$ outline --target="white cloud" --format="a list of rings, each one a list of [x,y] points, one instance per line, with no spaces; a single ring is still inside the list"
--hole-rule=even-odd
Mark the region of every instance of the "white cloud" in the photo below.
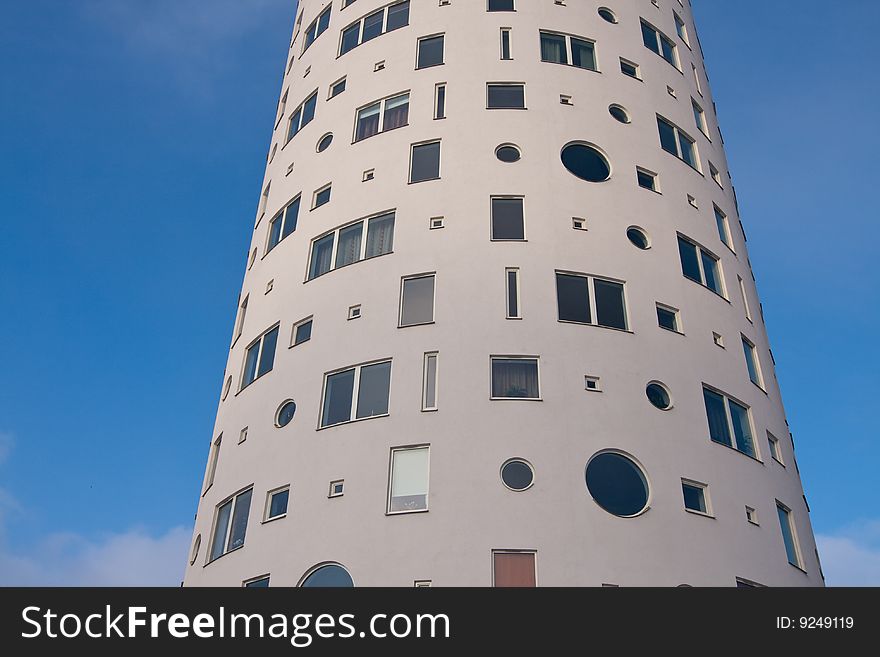
[[[827,586],[880,586],[880,520],[867,520],[844,528],[832,534],[818,534],[816,538]]]

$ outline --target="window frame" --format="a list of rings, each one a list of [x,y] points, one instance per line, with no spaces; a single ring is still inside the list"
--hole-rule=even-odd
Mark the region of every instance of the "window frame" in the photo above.
[[[590,326],[629,333],[633,333],[631,326],[631,319],[629,309],[629,302],[626,287],[626,281],[610,277],[568,270],[556,269],[554,273],[554,286],[556,298],[557,323],[585,326]],[[590,318],[591,322],[581,322],[559,318],[559,298],[558,275],[583,278],[587,279],[587,287]],[[621,285],[622,289],[623,311],[624,321],[627,327],[623,328],[603,325],[598,323],[597,301],[595,291],[595,280]]]
[[[264,524],[285,518],[289,512],[290,497],[289,497],[291,485],[287,484],[267,491],[262,522]],[[275,495],[285,492],[286,490],[288,493],[288,499],[284,513],[279,514],[274,516],[270,516],[272,502]]]
[[[504,111],[508,110],[523,111],[528,109],[528,105],[526,95],[526,82],[504,81],[486,82],[486,110],[497,110]],[[497,106],[493,107],[490,102],[490,87],[522,87],[522,92],[523,102],[522,106]]]
[[[445,36],[446,32],[438,32],[416,38],[416,53],[415,70],[424,70],[445,65],[446,49]],[[423,42],[437,39],[441,39],[441,46],[440,61],[432,64],[420,65],[421,54],[421,50]]]
[[[658,318],[658,327],[666,331],[680,335],[684,335],[681,319],[681,312],[680,310],[669,305],[658,302],[655,302],[655,306],[657,310]],[[659,313],[661,310],[673,315],[675,322],[675,328],[671,329],[660,324]]]
[[[519,267],[509,267],[505,269],[505,318],[509,320],[523,320],[521,297],[521,271]],[[511,300],[513,300],[515,305],[515,312],[512,312],[511,305]],[[511,295],[511,281],[515,285]]]
[[[729,301],[726,284],[720,257],[697,242],[681,233],[677,233],[677,239],[689,244],[695,248],[697,253],[697,259],[701,280],[698,281],[684,274],[683,262],[682,265],[682,274],[685,279],[691,281],[712,292],[726,301]],[[720,291],[718,291],[708,286],[703,261],[703,255],[707,256],[717,264],[716,269]]]
[[[330,21],[332,17],[332,2],[330,2],[307,27],[305,31],[305,37],[303,43],[303,47],[299,57],[301,57],[316,40],[325,32],[329,29]],[[327,14],[326,23],[321,29],[321,19]],[[313,28],[315,28],[315,35],[309,41],[309,35]]]
[[[430,443],[418,444],[394,447],[390,447],[387,487],[385,516],[389,516],[404,515],[429,512],[430,508],[430,466],[431,456]],[[426,491],[425,496],[425,508],[421,509],[406,509],[394,511],[391,509],[392,499],[392,488],[395,454],[399,452],[411,451],[426,450],[428,462],[428,474],[425,487]]]
[[[218,560],[229,553],[239,550],[245,547],[248,526],[250,522],[250,508],[253,502],[253,495],[254,485],[250,484],[222,500],[215,505],[210,535],[210,543],[209,548],[206,552],[206,566]],[[251,493],[248,503],[247,516],[242,544],[230,549],[229,545],[232,538],[231,531],[235,518],[241,496]],[[229,503],[232,505],[223,535],[223,551],[214,557],[215,543],[218,537],[216,533],[219,525],[220,510]]]
[[[296,322],[292,325],[291,338],[289,348],[297,347],[308,342],[312,339],[312,333],[314,326],[314,315],[311,315]],[[307,324],[311,324],[312,326],[309,331],[309,337],[301,341],[297,342],[297,337],[299,329]]]
[[[352,135],[352,145],[362,142],[368,139],[388,132],[409,126],[409,112],[411,101],[411,89],[407,89],[370,102],[355,109],[355,114],[354,127]],[[406,103],[407,107],[407,117],[406,122],[398,126],[386,129],[385,124],[386,105],[389,101],[398,99],[404,96],[407,97]],[[358,138],[358,128],[360,121],[360,113],[379,104],[379,121],[376,132],[364,137]]]
[[[267,224],[267,231],[263,257],[264,258],[287,238],[295,232],[298,226],[299,214],[302,202],[302,193],[300,192],[293,197],[282,209],[271,218]],[[296,212],[293,218],[293,227],[288,233],[287,228],[287,224],[290,217],[289,212],[291,208],[296,204]],[[277,221],[281,221],[278,241],[273,244],[273,228]]]
[[[373,213],[369,215],[341,225],[333,229],[319,234],[310,241],[309,253],[304,282],[307,283],[320,278],[336,270],[379,257],[393,254],[393,236],[391,250],[372,256],[367,256],[369,225],[372,220],[381,218],[391,215],[393,219],[392,236],[396,226],[396,208]],[[358,260],[340,266],[336,266],[339,242],[339,234],[344,230],[358,224],[362,224],[361,242]],[[334,237],[330,260],[330,268],[326,271],[311,277],[310,275],[314,258],[314,247],[317,242],[331,235]]]
[[[398,328],[405,328],[429,325],[436,323],[436,295],[437,273],[436,271],[402,276],[401,278],[398,320]],[[418,322],[403,324],[406,284],[407,282],[427,278],[433,279],[432,292],[431,319],[427,321]]]
[[[741,333],[741,337],[744,355],[749,376],[750,381],[760,389],[766,393],[765,380],[762,369],[757,347],[753,341]],[[754,369],[755,378],[752,378],[752,369]],[[751,365],[750,362],[750,355],[751,357]]]
[[[661,30],[645,19],[640,17],[641,30],[643,39],[643,45],[652,52],[656,54],[681,73],[681,59],[678,50],[677,44]],[[652,48],[647,42],[647,37],[644,31],[646,27],[653,32],[656,40],[655,44],[657,49]],[[672,54],[672,62],[663,53],[663,46],[664,40],[667,45],[671,46]]]
[[[239,394],[251,385],[274,370],[275,357],[277,356],[277,337],[276,335],[275,353],[273,356],[272,368],[260,374],[259,372],[265,344],[265,337],[276,330],[280,335],[280,322],[276,322],[271,327],[264,331],[256,338],[251,342],[247,346],[244,350],[244,355],[242,361],[240,377],[240,387],[236,395]],[[245,369],[247,366],[248,355],[250,351],[259,342],[259,348],[256,358],[256,363],[255,376],[250,382],[245,382]]]
[[[317,112],[317,96],[319,89],[316,88],[302,101],[292,113],[288,121],[285,139],[285,143],[282,149],[288,145],[307,125],[313,121]],[[303,124],[303,109],[313,98],[315,103],[315,108],[310,119]],[[297,119],[297,128],[295,132],[292,131],[294,117]]]
[[[768,447],[771,458],[783,467],[786,467],[782,453],[781,441],[771,432],[767,429]]]
[[[643,81],[640,65],[633,61],[619,56],[621,74],[632,79]],[[630,67],[634,70],[634,74],[632,75],[628,73],[624,70],[624,66]]]
[[[793,510],[776,498],[775,504],[780,525],[780,529],[788,563],[802,572],[806,572],[804,565],[804,558],[799,538]],[[782,526],[783,520],[780,512],[784,513],[791,538],[793,555],[789,554],[789,548],[785,539],[785,533]],[[792,561],[792,555],[796,561]]]
[[[526,220],[525,199],[525,195],[490,195],[490,242],[527,242],[528,238],[526,228]],[[522,238],[505,238],[495,237],[495,200],[519,200],[522,211]]]
[[[439,351],[432,351],[430,352],[425,352],[423,358],[422,395],[421,412],[435,412],[439,410]],[[429,404],[428,396],[429,372],[429,367],[428,363],[432,358],[434,362],[433,383],[434,396],[433,405]]]
[[[711,144],[712,141],[709,132],[708,122],[706,113],[702,106],[691,96],[691,103],[695,120],[695,124],[698,129]]]
[[[710,442],[732,450],[763,464],[755,430],[755,423],[751,407],[738,399],[709,384],[703,383],[702,387],[704,399],[704,409],[706,416]],[[723,398],[728,435],[732,444],[716,441],[711,434],[711,428],[709,424],[708,411],[705,407],[705,394],[706,390]],[[748,422],[751,441],[754,454],[743,451],[737,446],[737,441],[731,408],[731,402],[745,409]]]
[[[597,40],[568,33],[545,29],[539,29],[539,49],[542,63],[548,63],[567,66],[575,69],[588,70],[593,72],[600,73],[601,71],[599,64]],[[544,35],[559,37],[563,37],[565,44],[565,50],[566,62],[558,62],[551,60],[544,59],[543,50],[543,39]],[[588,44],[592,47],[593,68],[582,66],[578,66],[573,63],[573,53],[572,38]]]
[[[364,362],[332,370],[324,373],[323,378],[318,417],[318,431],[369,420],[391,416],[391,392],[393,377],[393,358],[389,357]],[[385,413],[358,418],[357,410],[360,394],[360,387],[362,370],[367,367],[386,363],[392,366],[389,374],[388,393],[388,409]],[[354,377],[352,387],[352,395],[351,407],[349,411],[349,420],[324,425],[324,408],[327,392],[327,382],[331,376],[349,371],[354,371]]]
[[[203,485],[202,498],[210,490],[214,483],[217,467],[219,462],[220,450],[222,445],[223,433],[221,432],[216,439],[212,439],[210,448],[208,465],[206,469],[205,479]]]
[[[404,4],[408,5],[406,23],[390,31],[395,31],[409,26],[410,22],[410,18],[411,4],[410,0],[396,0],[376,9],[374,9],[344,27],[340,30],[337,51],[337,59],[366,43],[390,32],[387,28],[389,10],[393,7]],[[381,30],[376,36],[366,41],[363,40],[363,26],[366,19],[382,12]],[[358,26],[357,37],[357,42],[347,50],[343,50],[345,34],[351,30],[356,25]]]
[[[695,509],[688,507],[686,497],[683,502],[683,507],[686,512],[705,517],[714,518],[712,507],[709,494],[709,488],[708,484],[685,478],[681,478],[681,482],[683,498],[685,487],[700,491],[701,496],[701,500],[705,510]]]
[[[433,181],[442,179],[442,139],[437,138],[413,143],[410,145],[409,154],[408,179],[408,184],[410,185]],[[437,175],[425,178],[413,179],[413,168],[415,153],[415,149],[433,145],[438,144],[437,171]]]
[[[496,583],[496,555],[513,554],[523,554],[530,555],[532,559],[532,563],[534,567],[534,576],[535,588],[539,587],[538,578],[537,549],[491,549],[491,578],[492,588],[498,587]]]
[[[676,124],[662,115],[657,114],[658,132],[660,139],[661,150],[666,153],[672,155],[687,165],[695,171],[703,175],[701,158],[697,142],[687,132],[683,130]],[[661,123],[672,129],[675,139],[676,149],[675,153],[667,149],[663,143],[662,134],[659,127]],[[684,158],[681,142],[682,138],[692,146],[694,163],[693,165]]]
[[[489,356],[489,401],[543,401],[542,393],[540,356],[534,355],[510,355],[494,354]],[[539,396],[535,397],[514,397],[510,396],[500,397],[493,396],[494,386],[494,370],[493,365],[496,360],[509,361],[513,360],[534,361],[536,365],[537,391]]]

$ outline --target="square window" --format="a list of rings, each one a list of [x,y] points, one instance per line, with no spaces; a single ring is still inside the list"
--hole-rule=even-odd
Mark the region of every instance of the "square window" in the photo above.
[[[444,64],[444,35],[438,35],[436,36],[419,38],[417,45],[417,62],[416,69],[422,69]]]
[[[375,169],[368,169],[363,172],[362,182],[365,182],[373,180],[375,176]]]
[[[586,220],[581,218],[573,217],[572,220],[572,227],[576,230],[588,231]]]
[[[226,500],[218,505],[216,509],[209,561],[215,560],[228,552],[244,546],[253,489],[248,489]]]
[[[520,308],[520,287],[519,283],[520,273],[519,269],[515,268],[507,268],[505,272],[506,302],[506,319],[522,319]]]
[[[711,441],[734,449],[756,459],[758,458],[752,432],[749,408],[732,399],[724,394],[704,386],[703,391],[710,437]]]
[[[689,482],[682,480],[682,488],[685,508],[690,511],[706,515],[709,515],[706,486],[695,482]]]
[[[269,588],[270,576],[264,576],[248,580],[243,583],[243,587],[248,588]]]
[[[786,555],[789,563],[798,568],[802,568],[799,544],[797,539],[797,535],[791,510],[781,503],[777,501],[777,509]]]
[[[656,309],[657,307],[658,324],[660,327],[676,333],[681,333],[679,323],[679,311],[671,307],[657,304]]]
[[[329,97],[328,99],[331,99],[339,95],[345,91],[346,87],[346,77],[344,77],[339,80],[330,86]]]
[[[538,362],[538,358],[518,357],[491,357],[491,395],[493,399],[521,399],[540,400]]]
[[[343,496],[344,492],[344,480],[330,481],[328,497],[330,498],[339,497]]]
[[[313,320],[311,317],[294,325],[292,346],[297,346],[310,340],[312,332]]]
[[[488,0],[487,11],[491,12],[508,11],[515,11],[515,0]]]
[[[444,217],[431,217],[429,223],[429,228],[432,230],[440,229],[444,227]]]
[[[365,365],[361,365],[326,375],[325,377],[320,428],[350,422],[355,419],[364,419],[388,415],[391,371],[391,360]]]
[[[440,177],[440,165],[441,145],[440,141],[428,142],[430,143],[416,144],[412,145],[411,152],[410,170],[409,183],[415,183],[439,179]]]
[[[585,390],[596,392],[601,392],[600,381],[600,377],[585,375]]]
[[[268,491],[266,504],[265,519],[267,521],[281,518],[287,515],[289,498],[289,485],[269,492]]]
[[[491,202],[491,239],[501,241],[525,241],[524,226],[524,212],[523,208],[524,198],[492,197]]]
[[[357,319],[361,317],[361,305],[355,305],[348,308],[348,319],[351,320]]]
[[[414,580],[414,588],[432,588],[432,580]]]
[[[245,388],[257,379],[271,371],[274,365],[274,359],[278,335],[278,326],[275,326],[247,347],[242,377],[241,389]]]
[[[493,587],[533,588],[537,586],[536,581],[536,552],[529,552],[493,551]]]
[[[751,523],[755,525],[759,524],[756,510],[752,507],[746,506],[745,509],[747,520]]]
[[[650,191],[659,192],[658,175],[640,167],[637,167],[637,181],[639,186]]]
[[[312,210],[315,209],[330,202],[331,196],[331,186],[327,185],[314,193]]]
[[[625,59],[621,58],[620,63],[621,72],[625,75],[638,80],[641,80],[641,78],[638,65]]]

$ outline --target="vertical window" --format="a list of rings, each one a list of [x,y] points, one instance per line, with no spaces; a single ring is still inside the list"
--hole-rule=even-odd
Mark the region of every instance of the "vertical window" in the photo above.
[[[507,319],[522,319],[520,308],[520,287],[519,283],[520,275],[520,270],[517,268],[508,268],[506,271],[506,307],[507,305],[506,315]]]
[[[308,274],[309,281],[334,269],[391,252],[393,245],[393,236],[395,215],[393,211],[365,220],[361,220],[335,230],[328,234],[315,239],[312,243]],[[366,222],[367,240],[362,238]]]
[[[777,501],[776,506],[787,557],[789,564],[802,569],[799,546],[797,540],[794,523],[790,509]]]
[[[273,367],[279,327],[277,325],[256,340],[247,348],[241,388],[245,388],[258,378],[271,371]]]
[[[233,346],[242,334],[249,301],[249,295],[242,300],[240,305],[233,338]]]
[[[298,107],[291,117],[288,130],[287,139],[288,142],[309,123],[314,119],[317,101],[317,89]]]
[[[219,459],[219,455],[222,441],[222,433],[212,444],[211,446],[208,466],[206,474],[205,485],[203,490],[203,494],[209,490],[213,484]]]
[[[695,141],[675,125],[658,115],[657,119],[661,146],[664,150],[680,159],[699,172],[700,170]]]
[[[685,507],[687,510],[702,514],[709,515],[709,511],[706,492],[706,486],[699,483],[682,480],[682,489]]]
[[[433,323],[434,319],[435,274],[402,278],[399,326],[403,327]]]
[[[384,132],[404,126],[408,124],[409,92],[378,101],[358,110],[356,121],[354,141],[359,141],[379,133]]]
[[[487,83],[487,109],[525,109],[524,88],[524,84],[506,83]]]
[[[738,281],[743,303],[746,318],[751,322],[753,321],[747,294],[744,281],[739,275],[738,277]]]
[[[525,240],[524,227],[524,221],[523,198],[491,197],[491,239],[499,241],[520,241]]]
[[[542,62],[570,65],[596,71],[595,43],[583,38],[541,31],[540,33]]]
[[[238,549],[244,545],[252,493],[251,488],[225,501],[217,506],[210,559],[212,561],[232,550]]]
[[[729,248],[733,250],[732,242],[730,236],[729,225],[727,217],[717,206],[713,206],[714,215],[719,236],[722,242]]]
[[[265,188],[261,196],[259,205],[258,210],[258,219],[262,217],[266,210],[268,203],[269,195],[270,193],[271,181]]]
[[[767,434],[771,457],[779,463],[785,465],[782,456],[780,441],[773,434],[768,431]]]
[[[698,92],[702,97],[703,93],[699,74],[696,65],[692,63],[692,67],[693,75],[695,82],[696,88]]]
[[[681,17],[675,12],[673,12],[676,27],[676,31],[678,35],[685,44],[689,46],[689,41],[687,29],[686,25]]]
[[[500,44],[501,60],[512,60],[511,51],[511,28],[500,28]]]
[[[339,55],[343,55],[359,45],[388,32],[407,26],[409,22],[409,12],[410,4],[409,0],[405,0],[373,12],[344,28],[341,35]]]
[[[431,142],[412,145],[411,151],[409,183],[415,183],[438,179],[440,178],[440,166],[441,142],[439,140]]]
[[[719,187],[723,187],[721,180],[721,176],[719,172],[715,166],[710,162],[709,163],[710,176],[713,180]]]
[[[292,346],[296,346],[301,344],[310,340],[312,332],[313,320],[310,318],[300,322],[294,326]]]
[[[280,242],[296,230],[301,197],[299,195],[292,201],[270,221],[268,232],[267,253],[280,243]]]
[[[536,587],[536,554],[532,552],[511,552],[493,551],[493,587],[518,587],[531,588]]]
[[[749,409],[723,394],[710,389],[704,386],[703,393],[711,440],[735,449],[757,459],[752,433]]]
[[[424,445],[419,447],[397,448],[392,449],[389,477],[389,495],[387,507],[387,513],[391,514],[424,511],[428,509],[429,467],[429,447]]]
[[[437,120],[446,118],[446,83],[440,83],[435,86],[434,118]]]
[[[391,360],[367,365],[362,365],[325,375],[324,390],[320,428],[323,428],[360,419],[388,415],[391,369]]]
[[[696,101],[692,99],[692,107],[696,126],[702,133],[708,137],[708,129],[704,110],[702,108]]]
[[[310,24],[306,31],[306,36],[303,49],[304,53],[316,39],[328,28],[330,20],[332,4],[327,6],[325,10]]]
[[[444,35],[440,35],[420,38],[417,43],[417,62],[416,69],[422,69],[444,64]]]
[[[556,276],[558,321],[587,324],[627,330],[627,323],[624,290],[624,283],[607,280],[585,275],[557,272]]]
[[[518,357],[491,357],[491,399],[524,399],[535,400],[540,399],[538,363],[538,358]]]
[[[641,27],[644,45],[649,49],[659,55],[674,67],[679,68],[678,62],[677,49],[676,45],[663,33],[645,21],[641,21]]]
[[[269,492],[267,495],[265,515],[265,520],[271,520],[280,518],[286,516],[288,508],[289,496],[289,486]]]
[[[277,116],[276,121],[276,129],[284,115],[288,100],[289,92],[288,88],[283,95],[279,103]]]
[[[658,325],[662,328],[679,333],[681,332],[679,324],[679,312],[673,308],[659,304],[657,306]]]
[[[742,344],[750,380],[756,385],[762,389],[764,389],[763,379],[761,371],[760,364],[755,345],[743,335],[742,338]]]
[[[438,381],[438,352],[433,352],[424,354],[423,375],[423,383],[422,406],[422,411],[432,411],[438,409],[437,393]]]
[[[696,282],[708,288],[723,297],[724,295],[719,263],[718,258],[706,250],[680,235],[678,239],[680,257],[683,275],[687,278]]]

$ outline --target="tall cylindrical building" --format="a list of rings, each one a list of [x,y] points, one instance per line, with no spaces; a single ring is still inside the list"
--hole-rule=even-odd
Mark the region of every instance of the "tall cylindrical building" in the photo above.
[[[195,527],[186,585],[522,586],[822,585],[822,575],[692,14],[688,0],[594,2],[587,0],[300,0],[297,13]]]

